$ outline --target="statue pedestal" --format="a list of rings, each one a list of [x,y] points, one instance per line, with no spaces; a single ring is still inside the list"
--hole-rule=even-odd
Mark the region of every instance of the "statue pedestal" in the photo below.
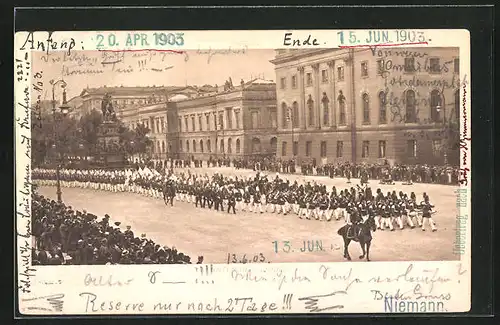
[[[98,150],[96,159],[96,163],[101,167],[106,168],[123,168],[126,164],[126,160],[125,153],[120,151],[121,149],[119,145],[119,124],[114,121],[103,121],[99,127],[97,133],[97,138]]]

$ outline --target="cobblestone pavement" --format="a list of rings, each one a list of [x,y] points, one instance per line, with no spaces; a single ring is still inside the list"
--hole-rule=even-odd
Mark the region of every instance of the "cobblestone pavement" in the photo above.
[[[321,222],[314,220],[299,219],[296,215],[257,214],[237,211],[237,215],[205,209],[195,208],[193,204],[175,201],[173,207],[166,207],[164,201],[130,193],[118,193],[70,188],[63,188],[63,200],[72,207],[80,210],[84,209],[101,217],[108,213],[113,221],[120,221],[122,226],[131,225],[137,237],[142,233],[162,245],[174,246],[180,251],[190,255],[195,263],[197,255],[203,255],[206,263],[226,263],[235,259],[240,262],[244,257],[250,261],[256,260],[270,262],[339,262],[344,260],[342,254],[343,244],[342,239],[336,232],[343,225],[342,221]],[[372,261],[419,261],[455,260],[460,258],[452,252],[456,236],[456,187],[443,185],[417,184],[406,186],[400,184],[392,185],[380,185],[375,180],[370,185],[373,191],[380,187],[385,192],[394,190],[408,192],[414,191],[419,200],[426,191],[438,211],[434,216],[438,228],[438,232],[422,232],[419,228],[391,231],[378,231],[374,233],[370,255]],[[338,190],[358,184],[359,180],[353,179],[353,184],[346,184],[346,179],[332,179],[325,177],[311,177],[306,178],[326,184],[330,189],[334,184]],[[222,168],[219,172],[244,176],[255,175],[253,171]],[[55,187],[40,187],[39,192],[45,196],[56,198]],[[354,261],[361,252],[359,244],[352,242],[350,246],[350,253]],[[196,173],[215,172],[213,168],[191,170]],[[293,175],[289,176],[279,175],[285,177],[304,179],[303,176]]]

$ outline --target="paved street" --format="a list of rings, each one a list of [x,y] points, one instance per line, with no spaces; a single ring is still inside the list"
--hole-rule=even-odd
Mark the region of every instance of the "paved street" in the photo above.
[[[63,199],[65,203],[79,210],[84,209],[101,217],[108,213],[112,220],[122,222],[121,226],[131,225],[136,236],[145,233],[150,238],[162,245],[175,246],[178,250],[191,256],[193,263],[198,255],[203,255],[206,263],[227,263],[229,253],[231,261],[234,253],[237,260],[241,260],[244,256],[250,260],[262,253],[266,262],[336,262],[343,261],[342,250],[342,239],[336,232],[343,225],[342,221],[321,222],[314,220],[298,219],[296,215],[288,215],[241,213],[234,215],[195,207],[191,204],[174,201],[174,207],[166,207],[163,201],[130,193],[117,193],[69,188],[63,188]],[[404,186],[399,183],[395,185],[380,185],[373,180],[371,186],[374,193],[379,186],[384,193],[394,190],[408,192],[414,191],[420,201],[425,190],[438,211],[434,216],[439,231],[433,233],[429,230],[422,232],[419,228],[379,232],[374,232],[370,255],[372,261],[441,260],[453,260],[459,258],[453,252],[453,243],[455,238],[456,206],[456,187],[439,185],[419,184]],[[353,180],[353,184],[346,184],[345,179],[331,179],[324,177],[306,177],[326,184],[330,189],[334,184],[339,190],[358,183],[358,180]],[[359,245],[353,242],[350,246],[350,253],[355,262],[361,251]],[[218,170],[222,172],[247,176],[256,173],[246,170],[235,171],[227,168]],[[45,196],[55,199],[55,188],[43,187],[38,190]],[[206,169],[196,169],[191,171],[205,173]],[[303,176],[287,176],[292,179],[297,178],[303,179]],[[308,240],[312,244],[309,251],[307,244]],[[306,251],[302,252],[304,245],[306,241]],[[211,173],[216,170],[211,168],[207,170]],[[279,253],[274,253],[276,245]]]

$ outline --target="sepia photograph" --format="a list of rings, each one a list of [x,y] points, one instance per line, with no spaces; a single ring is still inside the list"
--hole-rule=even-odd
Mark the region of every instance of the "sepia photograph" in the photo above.
[[[22,314],[111,314],[378,313],[466,311],[470,306],[471,201],[470,178],[470,62],[469,33],[465,30],[359,30],[117,31],[98,32],[24,32],[16,34],[15,94],[17,239],[19,306]]]
[[[34,265],[122,264],[332,262],[347,260],[374,261],[439,261],[459,259],[462,249],[457,233],[457,194],[459,187],[460,80],[458,47],[421,47],[330,49],[251,49],[243,48],[194,50],[181,53],[149,51],[137,52],[75,51],[71,53],[33,53],[33,70],[42,72],[33,75],[33,83],[43,83],[43,90],[35,97],[32,121],[32,177],[38,188],[33,198]]]

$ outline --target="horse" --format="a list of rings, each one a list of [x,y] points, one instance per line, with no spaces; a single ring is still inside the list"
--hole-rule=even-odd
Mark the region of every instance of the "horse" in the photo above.
[[[171,207],[172,205],[173,207],[173,200],[176,194],[175,186],[173,184],[165,183],[164,187],[163,188],[163,196],[165,204],[166,205],[168,205],[169,202]]]
[[[376,232],[376,225],[373,217],[368,217],[366,220],[360,223],[351,225],[345,225],[338,230],[338,235],[342,236],[344,241],[344,258],[347,258],[347,260],[351,260],[351,258],[348,251],[348,247],[351,241],[359,242],[362,249],[363,254],[359,256],[359,259],[364,259],[366,255],[366,260],[370,261],[369,255],[369,251],[371,243],[372,238],[371,231]]]

